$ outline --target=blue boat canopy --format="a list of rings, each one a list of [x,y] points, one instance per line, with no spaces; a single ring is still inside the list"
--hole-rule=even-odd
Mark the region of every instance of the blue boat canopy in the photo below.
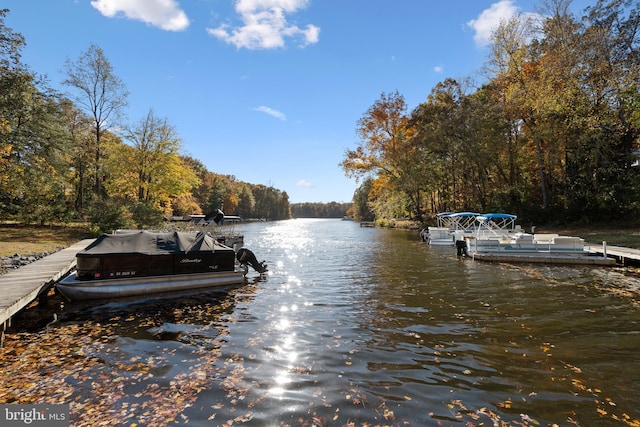
[[[516,215],[507,214],[503,213],[488,213],[478,216],[477,219],[479,221],[487,221],[495,219],[509,220],[513,220],[518,219]]]
[[[471,212],[458,212],[460,213],[455,213],[449,214],[449,217],[475,217],[481,214],[477,213]]]

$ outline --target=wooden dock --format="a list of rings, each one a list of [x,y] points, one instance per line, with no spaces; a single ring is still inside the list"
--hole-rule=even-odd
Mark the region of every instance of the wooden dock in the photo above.
[[[602,256],[606,255],[607,257],[615,259],[617,264],[625,266],[640,266],[640,250],[638,249],[629,248],[604,244],[585,243],[585,247],[594,252]]]
[[[571,255],[544,253],[527,254],[521,253],[508,253],[497,251],[495,252],[489,252],[480,254],[476,253],[471,255],[474,260],[478,260],[492,262],[529,263],[555,264],[574,265],[613,266],[616,265],[616,260],[612,258],[596,255],[592,256],[584,255]]]
[[[521,262],[555,264],[575,264],[601,266],[640,266],[640,250],[631,248],[601,244],[585,243],[585,249],[595,254],[592,256],[562,255],[546,256],[541,253],[533,255],[507,253],[501,252],[477,254],[471,254],[474,259],[485,261],[508,262]]]
[[[76,259],[76,253],[88,246],[95,239],[85,239],[65,249],[59,251],[0,276],[0,335],[0,345],[6,328],[10,325],[11,317],[24,308],[32,302],[75,267]]]

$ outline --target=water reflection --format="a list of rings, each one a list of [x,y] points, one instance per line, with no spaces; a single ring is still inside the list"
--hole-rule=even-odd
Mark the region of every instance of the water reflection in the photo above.
[[[113,423],[276,426],[449,425],[587,425],[591,426],[638,425],[640,388],[638,280],[615,271],[582,267],[518,266],[482,263],[457,258],[452,248],[429,248],[410,232],[360,228],[357,223],[320,220],[294,220],[237,226],[245,233],[245,244],[270,266],[269,274],[244,286],[219,292],[161,299],[151,303],[119,302],[96,308],[67,307],[66,317],[49,331],[12,336],[1,353],[0,399],[7,401],[71,401],[74,425],[90,425],[110,419]],[[44,354],[52,355],[45,363],[18,370],[9,361]]]

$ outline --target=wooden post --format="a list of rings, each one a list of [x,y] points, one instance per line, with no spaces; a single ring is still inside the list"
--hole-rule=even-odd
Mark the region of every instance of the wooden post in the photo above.
[[[9,318],[7,321],[3,322],[0,328],[0,347],[1,349],[4,345],[5,335],[5,331],[8,325],[9,327],[11,319]]]

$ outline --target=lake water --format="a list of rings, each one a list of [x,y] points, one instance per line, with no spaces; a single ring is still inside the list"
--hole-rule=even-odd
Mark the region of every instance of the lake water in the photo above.
[[[66,303],[57,322],[44,329],[9,334],[0,355],[0,403],[70,403],[72,425],[313,426],[636,426],[640,425],[640,279],[611,268],[492,264],[457,258],[454,248],[427,247],[415,232],[360,227],[355,221],[301,219],[232,226],[245,235],[245,245],[269,265],[270,273],[261,279],[251,274],[248,285],[185,295],[95,304]]]

